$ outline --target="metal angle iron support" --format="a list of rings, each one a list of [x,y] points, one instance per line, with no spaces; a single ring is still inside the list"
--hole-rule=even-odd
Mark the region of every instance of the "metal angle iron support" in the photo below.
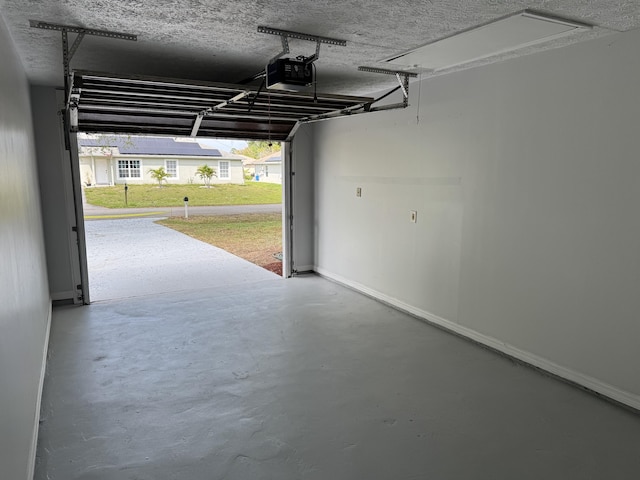
[[[399,83],[404,95],[405,99],[408,99],[408,87],[407,82],[408,78],[407,76],[401,77],[399,73],[396,73],[396,77]]]
[[[417,73],[410,72],[399,70],[392,70],[373,67],[359,66],[357,71],[390,75],[394,75],[398,81],[400,86],[395,88],[401,88],[403,95],[403,102],[397,104],[389,105],[382,107],[373,107],[368,110],[370,111],[388,110],[395,108],[404,108],[408,107],[409,87],[409,78],[413,78],[417,77]],[[378,99],[379,100],[385,97],[386,95]]]
[[[35,28],[44,29],[48,30],[65,31],[73,33],[82,33],[90,35],[121,39],[135,41],[137,40],[137,35],[111,31],[91,29],[87,28],[56,24],[34,20],[30,20],[30,27]]]
[[[285,35],[281,37],[282,45],[282,51],[269,60],[269,64],[273,63],[281,57],[285,55],[290,53],[290,47],[289,49],[288,39]]]
[[[63,52],[63,64],[65,79],[65,96],[68,104],[70,96],[69,86],[70,62],[77,50],[84,37],[88,35],[127,40],[133,41],[137,41],[137,35],[129,34],[120,32],[92,29],[74,26],[57,24],[34,20],[29,20],[31,28],[36,28],[62,32]],[[78,34],[70,48],[68,38],[68,33],[75,33]]]
[[[246,90],[227,100],[222,102],[212,107],[206,109],[199,112],[194,122],[190,136],[192,137],[196,137],[204,117],[213,113],[214,112],[234,103],[248,96],[251,92],[250,90]]]
[[[283,47],[283,51],[271,59],[268,64],[271,64],[284,55],[290,53],[288,42],[289,38],[314,42],[316,43],[316,51],[314,55],[305,59],[305,63],[309,64],[314,62],[320,57],[320,46],[322,43],[331,45],[342,46],[346,46],[347,42],[344,40],[327,37],[318,36],[304,33],[284,30],[263,26],[258,26],[257,29],[258,33],[262,33],[281,36]]]
[[[340,46],[346,46],[347,42],[344,40],[307,34],[298,32],[283,30],[262,26],[258,26],[257,31],[261,33],[276,35],[302,40],[303,40]]]
[[[191,131],[190,137],[196,137],[201,124],[204,117],[204,115],[201,111],[197,116],[194,122],[194,124]]]
[[[317,40],[316,45],[316,50],[315,54],[309,57],[305,58],[304,59],[305,64],[307,65],[311,64],[316,61],[320,58],[320,48],[321,42]]]
[[[84,31],[80,33],[78,33],[74,42],[70,48],[69,47],[68,56],[68,61],[70,61],[73,57],[83,39],[85,35]]]

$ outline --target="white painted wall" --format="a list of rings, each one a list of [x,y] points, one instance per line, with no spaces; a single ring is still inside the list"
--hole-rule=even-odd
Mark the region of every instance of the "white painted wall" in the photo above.
[[[313,129],[311,125],[303,125],[296,133],[292,145],[292,159],[294,175],[293,180],[293,203],[294,225],[293,234],[294,246],[293,253],[294,267],[298,272],[310,271],[314,269],[314,184],[313,149]],[[284,167],[284,172],[289,171]],[[287,160],[283,156],[283,162]],[[285,189],[289,186],[285,183]]]
[[[257,163],[253,164],[254,172],[258,175],[256,176],[260,178],[256,181],[267,183],[274,183],[281,184],[283,176],[282,171],[282,162],[264,162],[262,163]]]
[[[31,90],[31,96],[35,135],[38,174],[40,181],[40,192],[50,293],[53,301],[72,300],[77,296],[76,286],[81,283],[79,273],[76,237],[72,229],[75,224],[71,167],[69,155],[64,146],[64,136],[58,111],[64,104],[64,93],[51,87],[33,86]]]
[[[32,478],[39,413],[39,404],[50,318],[50,306],[38,189],[38,184],[28,84],[23,69],[3,20],[0,15],[0,56],[2,63],[0,70],[0,478],[26,480]]]
[[[314,125],[315,201],[315,263],[318,271],[531,362],[640,408],[640,320],[640,94],[640,64],[637,60],[640,30],[424,81],[418,103],[418,83],[411,85],[411,107],[405,110],[362,115]],[[409,210],[418,211],[418,222],[409,223]],[[362,187],[362,198],[356,198],[356,187]]]

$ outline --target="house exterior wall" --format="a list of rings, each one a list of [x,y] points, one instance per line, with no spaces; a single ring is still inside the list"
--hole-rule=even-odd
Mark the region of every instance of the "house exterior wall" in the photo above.
[[[282,184],[282,167],[281,162],[276,162],[270,163],[264,162],[266,163],[254,163],[254,172],[255,176],[254,178],[261,182]]]
[[[640,351],[637,340],[640,336],[640,253],[638,127],[640,120],[640,63],[634,60],[640,47],[640,31],[633,31],[431,79],[410,85],[410,108],[320,122],[314,125],[315,203],[315,264],[318,271],[418,315],[640,409]],[[417,211],[417,224],[410,221],[411,210]]]
[[[64,148],[64,133],[58,113],[64,104],[64,93],[52,87],[34,86],[30,89],[36,137],[36,148],[38,171],[40,178],[40,190],[50,293],[53,301],[72,300],[78,295],[77,285],[82,283],[79,273],[79,254],[77,248],[77,236],[71,227],[76,225],[73,198],[72,176],[70,154]]]
[[[227,183],[240,184],[244,183],[243,167],[240,159],[217,157],[181,157],[138,155],[117,155],[107,156],[99,154],[80,154],[80,170],[82,183],[96,185],[96,168],[104,161],[108,166],[108,184],[138,184],[157,183],[150,174],[148,170],[163,167],[167,170],[167,161],[177,161],[177,177],[167,179],[167,184],[185,184],[189,183],[202,184],[202,180],[197,174],[197,169],[205,164],[213,168],[218,176],[211,179],[211,184],[223,184]],[[118,160],[135,160],[140,162],[140,177],[120,178],[118,170]],[[222,178],[221,174],[224,169],[220,167],[223,162],[228,162],[228,178]]]
[[[51,307],[48,285],[38,181],[34,133],[28,83],[23,68],[3,19],[0,14],[0,56],[2,63],[0,70],[0,385],[0,476],[4,479],[29,480],[33,478],[42,382],[44,373]]]

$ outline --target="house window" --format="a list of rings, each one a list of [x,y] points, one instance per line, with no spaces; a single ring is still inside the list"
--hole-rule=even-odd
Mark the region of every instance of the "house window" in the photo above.
[[[140,160],[118,160],[118,178],[141,178]]]
[[[178,178],[177,160],[166,160],[166,171],[168,175],[169,178]]]
[[[226,161],[219,161],[219,170],[218,174],[220,179],[229,179],[230,177],[230,162]]]

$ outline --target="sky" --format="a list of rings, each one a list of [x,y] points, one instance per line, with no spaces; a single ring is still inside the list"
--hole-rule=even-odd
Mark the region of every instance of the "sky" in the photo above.
[[[231,153],[232,148],[241,149],[245,148],[247,146],[247,142],[242,140],[228,139],[206,138],[198,137],[197,141],[204,146],[208,146]]]

